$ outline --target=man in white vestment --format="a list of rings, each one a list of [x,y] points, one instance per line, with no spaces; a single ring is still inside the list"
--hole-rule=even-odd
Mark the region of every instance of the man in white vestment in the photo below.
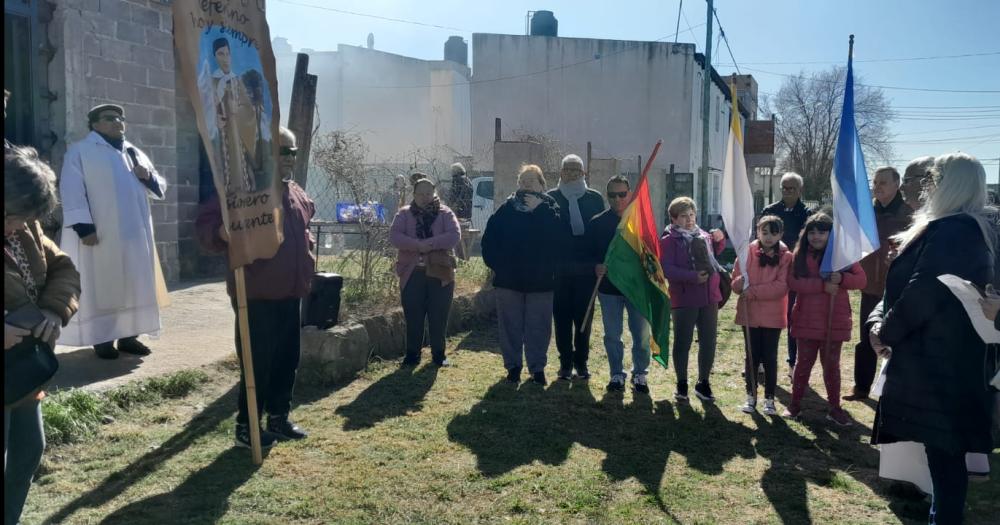
[[[143,356],[150,354],[149,348],[136,339],[140,335],[158,332],[160,328],[159,298],[165,298],[165,289],[155,247],[149,199],[163,199],[166,183],[143,152],[125,139],[125,117],[123,107],[111,104],[95,106],[88,114],[89,135],[68,147],[59,182],[64,215],[61,247],[72,259],[81,275],[80,311],[63,331],[59,344],[75,346],[93,346],[99,358],[114,359],[122,352]]]

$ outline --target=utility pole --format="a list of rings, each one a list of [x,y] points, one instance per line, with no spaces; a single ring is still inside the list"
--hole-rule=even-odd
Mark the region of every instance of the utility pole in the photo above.
[[[698,205],[701,211],[701,218],[699,222],[704,226],[708,226],[708,192],[710,145],[710,126],[711,108],[710,91],[712,80],[711,52],[712,46],[713,6],[713,0],[707,0],[707,23],[702,98],[702,116],[703,126],[702,163],[699,178]]]
[[[679,36],[679,23],[682,16],[683,0],[680,0],[679,5],[674,38],[674,44],[677,44]],[[641,167],[640,170],[641,173]]]

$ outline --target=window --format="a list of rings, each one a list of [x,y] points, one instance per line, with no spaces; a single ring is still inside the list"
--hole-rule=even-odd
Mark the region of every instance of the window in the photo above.
[[[4,35],[4,68],[5,86],[12,94],[8,104],[4,127],[5,138],[16,144],[35,146],[44,157],[56,139],[49,127],[49,94],[47,78],[46,53],[52,50],[45,39],[46,29],[42,22],[49,15],[40,12],[50,8],[50,3],[5,0]]]
[[[492,179],[491,179],[480,182],[476,188],[476,196],[485,199],[492,200],[494,196],[494,183]]]

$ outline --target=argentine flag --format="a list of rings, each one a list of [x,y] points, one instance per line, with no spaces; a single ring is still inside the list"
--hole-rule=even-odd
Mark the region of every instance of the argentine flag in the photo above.
[[[834,224],[820,270],[825,274],[843,271],[880,247],[872,199],[861,146],[854,117],[854,89],[852,59],[853,51],[853,35],[851,35],[849,56],[842,114],[831,179],[833,198],[833,218]]]

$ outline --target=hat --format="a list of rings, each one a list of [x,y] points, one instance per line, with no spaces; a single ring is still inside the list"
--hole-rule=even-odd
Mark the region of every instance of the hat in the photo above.
[[[101,104],[92,108],[87,114],[89,123],[97,121],[101,112],[109,110],[117,112],[120,116],[124,116],[124,107],[114,104]]]

